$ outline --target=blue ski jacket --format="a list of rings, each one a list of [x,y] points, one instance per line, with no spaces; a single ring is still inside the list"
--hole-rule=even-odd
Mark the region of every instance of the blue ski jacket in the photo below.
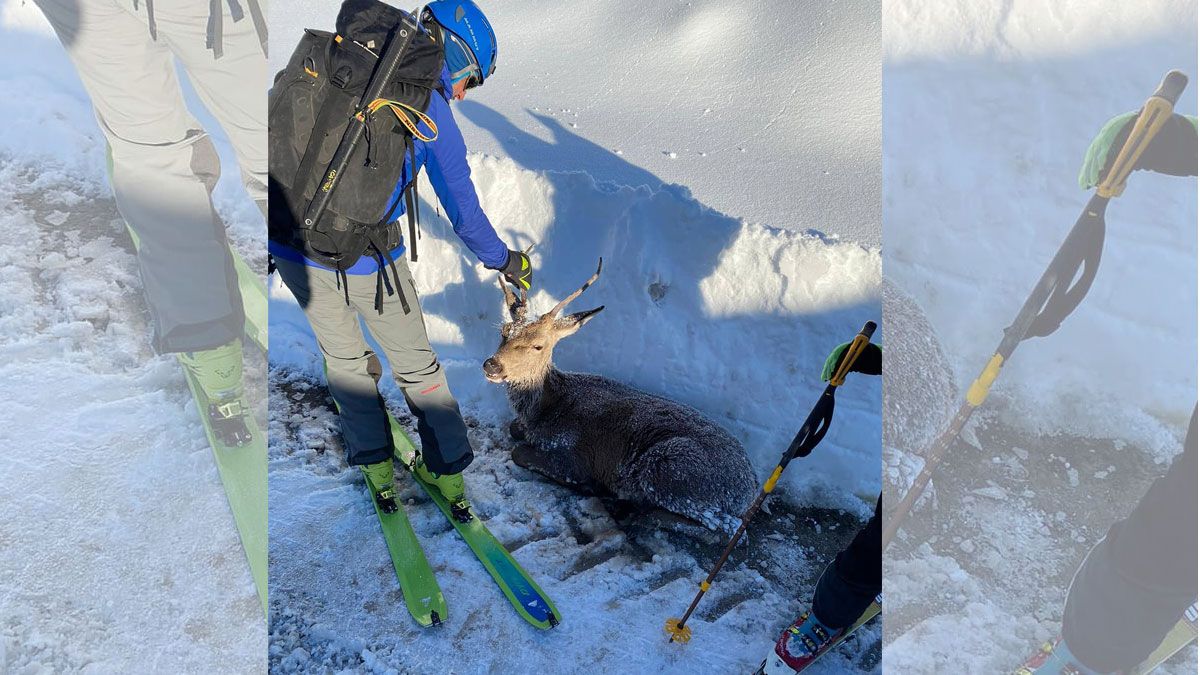
[[[438,129],[437,139],[429,143],[414,139],[417,168],[423,167],[456,234],[485,266],[494,269],[502,268],[507,262],[508,248],[500,239],[480,205],[467,163],[465,142],[450,107],[452,88],[448,70],[444,69],[441,78],[442,92],[433,92],[426,112]],[[269,253],[279,258],[323,269],[331,269],[305,257],[299,250],[269,240]],[[397,219],[406,214],[402,192],[416,174],[411,157],[406,155],[403,172],[389,203],[398,202]],[[365,254],[345,273],[355,275],[375,274],[378,270],[378,259]],[[397,261],[404,256],[405,246],[402,238],[401,244],[389,253]],[[419,127],[427,136],[433,134],[422,121]]]

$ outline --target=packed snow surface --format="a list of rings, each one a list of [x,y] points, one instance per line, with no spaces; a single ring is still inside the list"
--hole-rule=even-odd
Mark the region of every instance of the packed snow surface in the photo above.
[[[153,355],[133,247],[104,178],[105,146],[86,95],[60,45],[33,3],[4,2],[0,4],[0,56],[7,65],[0,76],[0,270],[0,375],[3,403],[0,407],[0,506],[0,672],[252,672],[264,669],[268,637],[262,610],[197,410],[174,357]],[[263,221],[237,184],[236,171],[218,188],[216,204],[236,246],[255,264],[263,262]],[[262,358],[252,359],[248,379],[265,404]],[[231,160],[228,144],[218,138],[222,153]]]

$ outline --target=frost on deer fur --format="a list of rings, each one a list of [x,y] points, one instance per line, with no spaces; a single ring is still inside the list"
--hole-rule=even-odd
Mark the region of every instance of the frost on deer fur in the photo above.
[[[606,493],[644,506],[656,507],[698,522],[711,529],[730,530],[737,526],[737,518],[752,497],[757,484],[743,446],[726,431],[690,407],[640,391],[601,376],[560,371],[552,368],[540,389],[520,389],[510,386],[509,393],[528,449],[514,451],[514,461],[557,480]]]
[[[518,298],[501,282],[513,320],[501,328],[502,341],[495,354],[484,362],[484,375],[493,382],[505,382],[517,418],[510,429],[519,443],[513,451],[513,462],[579,489],[610,495],[642,507],[657,508],[693,520],[711,529],[732,530],[756,488],[754,476],[746,451],[728,432],[692,408],[597,375],[563,372],[552,366],[552,350],[559,340],[575,333],[604,307],[564,316],[559,313],[600,277],[600,267],[583,286],[536,320],[526,321],[526,297]]]

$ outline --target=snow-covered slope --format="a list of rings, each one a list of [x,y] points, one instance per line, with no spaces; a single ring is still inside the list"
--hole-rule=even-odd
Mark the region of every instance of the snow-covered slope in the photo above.
[[[1138,108],[1170,68],[1181,68],[1194,79],[1176,109],[1196,114],[1195,3],[1169,0],[1114,6],[1029,0],[1015,3],[888,2],[885,17],[886,78],[884,168],[886,275],[924,306],[963,385],[976,375],[1080,212],[1089,194],[1077,187],[1076,176],[1089,140],[1112,115]],[[1122,438],[1145,447],[1162,459],[1175,452],[1196,397],[1196,180],[1136,173],[1123,196],[1108,208],[1108,233],[1100,272],[1088,297],[1053,337],[1026,342],[1007,366],[996,392],[1014,402],[1013,417],[1032,429],[1068,428],[1080,434]],[[1148,347],[1172,358],[1146,358]]]
[[[0,1],[0,90],[0,380],[0,653],[1,672],[254,672],[265,667],[266,623],[204,432],[175,359],[153,355],[133,249],[104,179],[104,144],[86,96],[61,46],[32,2]],[[218,190],[218,206],[243,254],[261,262],[263,220],[237,187],[236,173]],[[263,362],[259,357],[257,385],[261,394]]]
[[[832,243],[810,235],[746,224],[703,207],[681,187],[633,188],[598,183],[585,173],[536,173],[517,167],[510,159],[476,156],[470,161],[485,210],[496,223],[521,223],[521,227],[499,227],[502,238],[519,247],[535,242],[536,289],[530,300],[533,311],[545,311],[594,272],[597,257],[606,260],[601,280],[576,302],[582,308],[603,304],[607,310],[555,350],[556,365],[564,369],[599,373],[694,406],[728,428],[748,449],[761,479],[765,477],[820,393],[819,367],[831,347],[852,337],[864,321],[878,316],[879,253],[850,243]],[[498,328],[505,315],[496,275],[480,267],[431,205],[426,205],[420,262],[413,266],[432,341],[445,365],[456,396],[474,414],[496,424],[512,417],[502,387],[485,382],[479,367],[499,342]],[[846,506],[842,489],[866,498],[878,491],[880,381],[860,377],[839,393],[837,419],[821,448],[784,475],[788,483],[811,500],[822,487],[821,504]],[[305,318],[286,289],[276,281],[271,308],[271,361],[317,375],[321,372],[319,353]]]

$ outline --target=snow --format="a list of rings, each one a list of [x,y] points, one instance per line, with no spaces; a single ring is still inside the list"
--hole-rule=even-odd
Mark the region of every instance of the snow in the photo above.
[[[563,370],[595,373],[696,408],[743,442],[759,481],[765,479],[824,387],[817,377],[827,352],[879,316],[881,283],[878,196],[877,15],[823,3],[807,8],[730,8],[726,2],[646,3],[596,2],[553,13],[568,29],[547,31],[545,3],[507,2],[491,16],[502,41],[497,75],[453,109],[464,126],[477,193],[502,239],[517,248],[535,244],[531,312],[542,312],[580,285],[604,258],[602,277],[575,303],[580,310],[604,304],[605,311],[555,349],[555,364]],[[406,615],[361,477],[347,466],[324,386],[319,350],[299,306],[277,279],[270,288],[272,616],[270,665],[281,671],[423,672],[443,667],[447,651],[487,654],[463,672],[513,672],[567,668],[611,672],[743,672],[755,668],[778,633],[809,601],[816,576],[870,514],[866,506],[879,493],[880,380],[855,374],[840,392],[833,428],[814,454],[791,464],[775,496],[690,623],[696,635],[688,646],[667,645],[663,623],[682,613],[722,543],[694,541],[665,524],[613,518],[602,501],[568,491],[512,464],[506,428],[512,414],[502,386],[486,383],[479,368],[497,346],[504,308],[495,273],[481,268],[428,201],[415,277],[430,337],[471,426],[477,461],[464,473],[469,495],[489,526],[556,602],[564,623],[546,634],[531,628],[512,612],[474,557],[420,492],[407,484],[401,496],[447,596],[451,617],[443,629],[422,632]],[[338,6],[285,2],[272,5],[273,65],[282,66],[303,27],[331,27]],[[878,622],[813,672],[877,671]],[[401,393],[386,377],[382,389],[392,412],[406,416]],[[762,61],[801,64],[801,71],[763,76]],[[760,48],[748,50],[735,38],[753,29]],[[815,46],[828,43],[848,45],[836,54]],[[659,26],[649,41],[639,25]]]
[[[886,276],[910,301],[901,317],[924,314],[926,342],[902,338],[885,292],[885,314],[893,344],[885,374],[885,502],[896,503],[921,468],[924,449],[962,399],[956,396],[948,410],[944,390],[962,391],[979,372],[1089,197],[1075,182],[1089,140],[1110,116],[1139,107],[1170,68],[1181,68],[1193,79],[1176,110],[1196,113],[1196,2],[1187,1],[1111,4],[1025,0],[974,2],[896,0],[884,4],[884,191]],[[1008,672],[1060,629],[1067,587],[1081,560],[1114,520],[1124,516],[1177,452],[1196,397],[1196,180],[1136,173],[1107,211],[1108,234],[1098,276],[1088,296],[1054,335],[1024,342],[1005,366],[989,398],[953,447],[899,538],[884,555],[885,596],[889,599],[884,654],[888,669],[900,672]],[[1195,672],[1196,650],[1192,645],[1160,671],[1170,673]],[[907,355],[925,367],[890,368]],[[932,428],[924,406],[944,411]]]
[[[1195,60],[1195,2],[1134,3],[1111,9],[1087,4],[1031,1],[1010,3],[891,2],[885,14],[887,97],[884,104],[884,169],[888,279],[918,299],[936,330],[962,388],[976,376],[1080,212],[1089,195],[1075,184],[1078,169],[1091,138],[1112,115],[1138,108],[1170,68],[1188,69]],[[1109,206],[1107,238],[1098,277],[1086,300],[1052,337],[1025,342],[1006,366],[993,394],[1012,402],[1008,417],[1032,429],[1062,429],[1123,439],[1147,449],[1163,462],[1175,452],[1195,400],[1196,292],[1195,179],[1158,177],[1138,172],[1131,177],[1126,193]],[[1196,113],[1196,72],[1178,107],[1179,112]],[[1169,359],[1137,358],[1152,343],[1157,353],[1180,355]]]
[[[104,143],[85,94],[57,40],[32,2],[0,2],[0,56],[8,66],[0,74],[0,186],[0,377],[6,393],[0,412],[0,499],[5,513],[0,525],[0,671],[16,673],[61,672],[246,672],[263,669],[267,638],[262,611],[197,412],[174,358],[154,356],[132,247],[104,178]],[[217,206],[243,253],[261,261],[262,218],[238,189],[235,174],[219,188]],[[232,159],[227,143],[219,140],[223,154]]]
[[[817,230],[871,246],[880,245],[880,136],[879,3],[805,2],[803,8],[762,3],[745,7],[715,0],[636,3],[629,0],[592,0],[559,7],[534,0],[482,1],[500,41],[497,71],[486,87],[455,108],[470,150],[509,159],[534,171],[585,171],[598,180],[633,186],[687,185],[699,202],[733,217],[793,231]],[[308,3],[279,0],[270,11],[272,73],[283,67],[304,27],[332,27],[340,2]]]

